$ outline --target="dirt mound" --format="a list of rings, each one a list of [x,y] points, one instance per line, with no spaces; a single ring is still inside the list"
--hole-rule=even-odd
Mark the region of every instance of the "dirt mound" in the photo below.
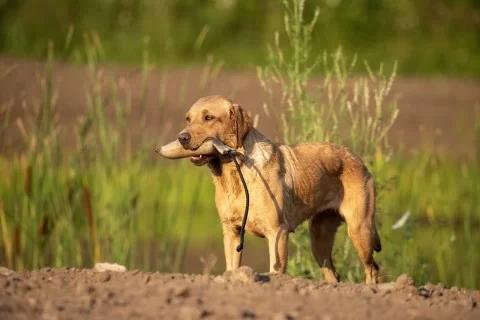
[[[0,319],[101,319],[105,318],[180,319],[363,319],[369,318],[388,319],[480,319],[480,291],[452,288],[448,289],[441,285],[414,286],[412,279],[405,275],[398,278],[396,282],[369,286],[361,284],[340,283],[336,285],[321,281],[315,281],[285,276],[272,276],[254,273],[249,267],[245,266],[233,274],[227,272],[220,276],[175,274],[147,273],[136,270],[124,272],[98,272],[91,269],[61,268],[48,268],[36,271],[13,273],[3,270],[0,274]]]

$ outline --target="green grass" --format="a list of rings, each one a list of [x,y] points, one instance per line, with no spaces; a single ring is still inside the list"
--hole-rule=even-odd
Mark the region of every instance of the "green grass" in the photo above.
[[[24,137],[24,151],[1,162],[2,178],[0,190],[0,204],[3,260],[9,266],[20,270],[36,268],[47,265],[67,265],[88,266],[95,262],[108,260],[124,264],[130,267],[141,264],[143,268],[176,271],[181,267],[190,233],[190,221],[179,223],[179,216],[190,217],[201,207],[200,197],[209,197],[201,187],[202,180],[194,174],[187,176],[184,163],[173,167],[157,158],[159,166],[154,170],[144,171],[151,166],[154,143],[145,137],[145,128],[148,120],[145,115],[146,84],[151,66],[147,49],[143,51],[142,84],[138,118],[131,116],[132,104],[128,87],[110,74],[100,70],[98,64],[104,60],[102,45],[97,37],[85,36],[85,53],[88,58],[89,82],[85,93],[87,106],[85,113],[78,118],[74,130],[77,143],[75,150],[62,150],[59,143],[62,128],[56,119],[56,90],[54,82],[53,46],[51,42],[44,78],[40,80],[41,93],[27,109],[27,116],[14,122]],[[208,59],[199,88],[205,88],[216,75],[222,65]],[[158,115],[164,117],[164,94],[167,84],[163,80],[159,93]],[[144,139],[140,145],[132,146],[131,129],[135,125]],[[187,85],[185,81],[180,88],[178,103],[182,104]],[[6,116],[2,131],[9,127],[10,117]],[[109,107],[114,117],[107,118]],[[185,194],[195,195],[184,200]],[[8,106],[4,113],[10,114]]]

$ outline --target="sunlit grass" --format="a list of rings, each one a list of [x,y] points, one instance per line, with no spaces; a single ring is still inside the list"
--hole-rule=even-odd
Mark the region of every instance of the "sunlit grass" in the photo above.
[[[140,104],[134,107],[140,109],[132,116],[131,90],[125,82],[99,66],[104,60],[103,46],[97,35],[85,35],[85,54],[87,58],[89,81],[86,87],[86,111],[77,119],[73,132],[77,141],[75,150],[62,150],[58,139],[63,132],[58,120],[56,100],[55,66],[51,41],[44,78],[39,79],[41,94],[27,110],[26,116],[14,122],[24,139],[23,152],[1,160],[0,204],[2,239],[0,246],[6,265],[19,270],[37,268],[48,265],[60,266],[64,265],[89,266],[98,261],[114,261],[130,267],[141,264],[144,269],[179,271],[190,235],[192,216],[203,207],[200,197],[207,197],[205,188],[201,188],[205,177],[194,172],[187,175],[184,162],[174,165],[158,157],[154,168],[151,164],[154,142],[162,137],[146,137],[145,97],[151,64],[149,58],[146,38],[141,73]],[[204,90],[218,74],[222,64],[208,59],[202,73],[203,77],[196,89]],[[164,96],[168,84],[162,80],[159,91],[158,115],[164,117]],[[131,134],[133,126],[137,126],[143,141],[139,145],[132,145]],[[188,67],[178,97],[180,105],[184,102],[189,70]],[[2,124],[2,129],[11,127],[6,124]],[[179,223],[180,216],[187,220]]]

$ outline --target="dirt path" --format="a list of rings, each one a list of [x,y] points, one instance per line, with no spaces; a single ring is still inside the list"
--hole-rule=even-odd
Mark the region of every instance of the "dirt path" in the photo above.
[[[313,281],[285,276],[271,276],[255,274],[249,267],[242,267],[239,271],[218,276],[175,274],[145,273],[137,270],[123,273],[110,271],[100,272],[89,269],[48,268],[37,271],[7,274],[8,270],[0,271],[0,318],[5,320],[12,319],[102,319],[106,318],[133,319],[304,319],[480,319],[480,291],[453,288],[447,289],[440,285],[427,285],[415,288],[408,276],[400,276],[395,282],[371,286],[342,283],[334,285],[321,281]]]

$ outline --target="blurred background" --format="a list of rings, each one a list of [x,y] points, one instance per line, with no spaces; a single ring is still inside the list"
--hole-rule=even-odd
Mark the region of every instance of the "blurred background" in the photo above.
[[[5,53],[21,56],[46,56],[48,39],[57,44],[55,50],[57,57],[73,62],[85,62],[83,36],[85,32],[96,32],[102,40],[103,47],[109,60],[130,64],[141,63],[144,36],[148,36],[152,62],[164,65],[181,65],[201,62],[201,57],[209,52],[223,59],[227,66],[241,68],[254,66],[265,61],[265,47],[275,31],[283,29],[283,1],[227,0],[162,0],[86,0],[81,2],[70,0],[17,0],[2,0],[0,7],[0,50]],[[347,54],[357,54],[369,61],[399,61],[401,74],[428,75],[457,75],[473,77],[480,75],[479,47],[480,3],[474,0],[406,1],[366,0],[353,1],[343,0],[313,0],[306,2],[306,13],[312,15],[316,7],[320,7],[320,14],[312,36],[316,39],[312,44],[315,51],[332,50],[341,45]],[[201,49],[195,50],[196,40],[201,32],[206,33]],[[66,48],[63,45],[72,27],[75,29]]]
[[[61,0],[0,0],[0,264],[19,270],[53,266],[89,266],[98,261],[118,262],[132,268],[170,272],[222,272],[224,267],[221,227],[215,210],[213,185],[207,168],[194,168],[187,160],[173,161],[156,158],[152,147],[174,140],[183,125],[184,112],[202,95],[221,94],[236,100],[255,117],[258,129],[276,141],[286,138],[278,117],[285,109],[281,88],[269,90],[262,81],[262,69],[271,66],[277,31],[280,51],[294,60],[294,49],[286,31],[295,24],[284,17],[296,2],[242,0]],[[398,113],[388,130],[388,151],[376,148],[363,154],[379,183],[379,226],[385,250],[377,256],[386,282],[402,273],[410,273],[417,283],[434,282],[473,288],[480,288],[480,239],[476,234],[480,224],[480,2],[473,0],[439,1],[340,0],[307,0],[303,11],[307,24],[319,9],[308,46],[302,48],[312,57],[333,54],[340,46],[347,61],[357,60],[346,78],[352,86],[338,94],[350,100],[355,81],[372,75],[363,62],[395,78],[382,107],[394,105]],[[362,268],[342,226],[338,236],[335,255],[341,276],[348,281],[363,281]],[[309,75],[305,90],[317,93],[319,110],[329,98],[321,89],[331,76],[342,82],[335,68],[324,61]],[[268,271],[267,246],[264,240],[247,236],[243,262],[260,271]],[[292,241],[292,257],[304,265],[311,264],[306,234]],[[319,136],[354,147],[355,138],[339,138],[352,128],[346,121],[337,137]],[[316,270],[305,270],[292,263],[292,274],[320,278]],[[377,111],[371,114],[381,124],[383,117]],[[338,117],[349,117],[341,109],[338,99]],[[366,95],[375,94],[374,87],[367,87]]]

